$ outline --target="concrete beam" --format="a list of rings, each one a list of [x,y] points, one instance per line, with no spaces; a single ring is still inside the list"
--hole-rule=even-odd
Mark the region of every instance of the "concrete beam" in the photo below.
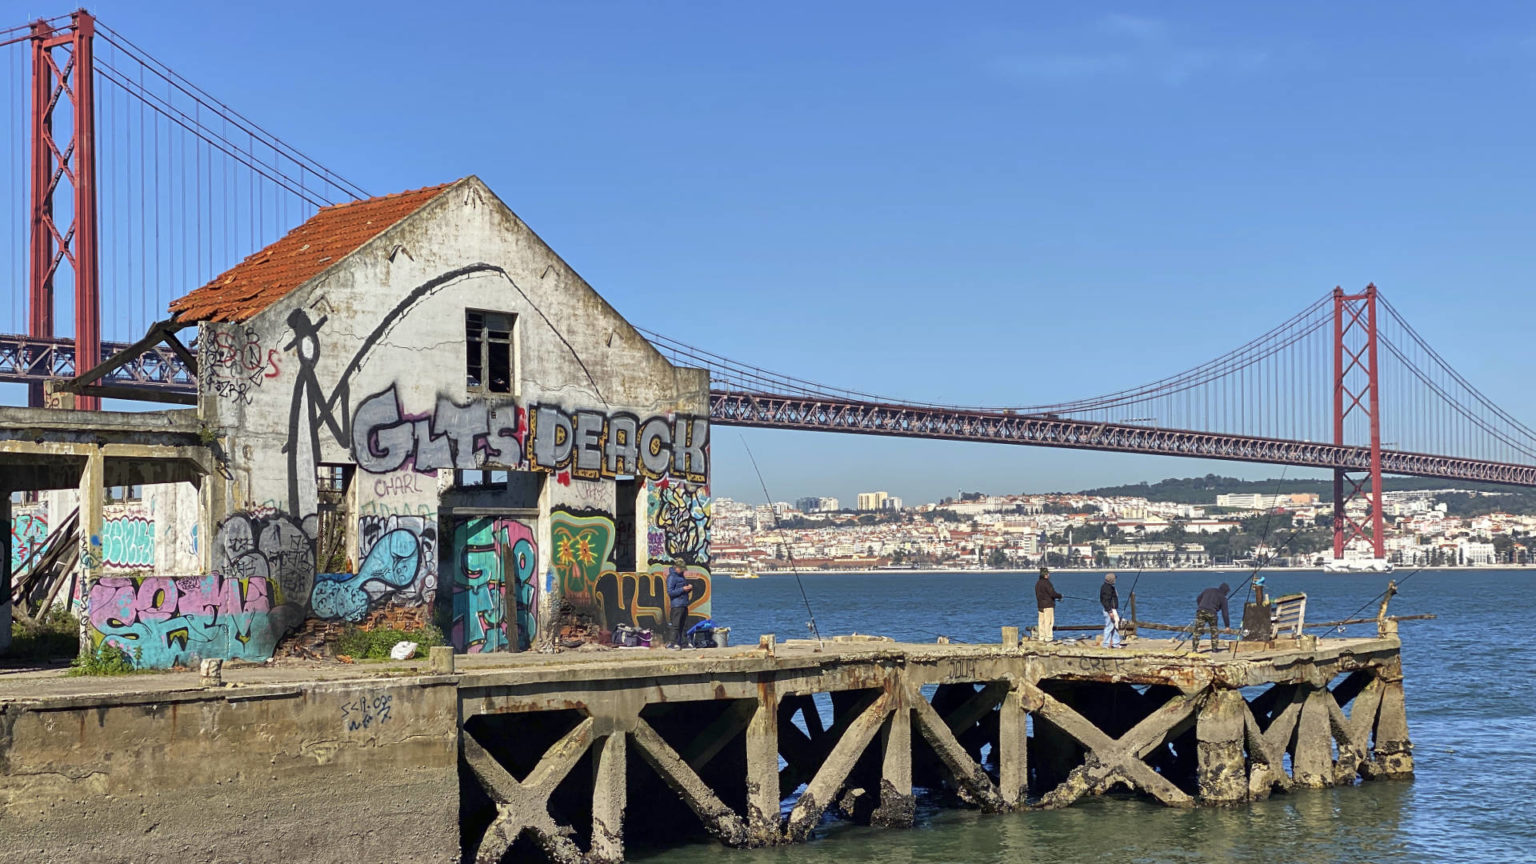
[[[881,731],[882,747],[881,780],[879,804],[871,816],[871,823],[877,827],[900,828],[912,827],[915,817],[915,800],[912,785],[912,707],[906,703],[904,686],[896,681],[889,693],[893,704],[892,710]]]
[[[1028,785],[1028,765],[1027,708],[1022,690],[1014,685],[1000,705],[998,762],[999,778],[999,791],[1005,805],[1017,809],[1027,805]]]
[[[1328,704],[1333,701],[1325,687],[1310,688],[1306,689],[1300,712],[1292,755],[1292,775],[1297,785],[1309,788],[1324,788],[1333,785],[1333,766]]]
[[[1240,691],[1216,689],[1210,692],[1199,711],[1196,726],[1199,796],[1202,803],[1229,804],[1243,802],[1248,796],[1248,780],[1243,748],[1246,707]]]
[[[891,700],[883,694],[861,712],[848,726],[808,785],[789,817],[787,832],[791,839],[800,840],[805,838],[816,825],[869,743],[878,732],[891,708]]]
[[[1379,776],[1390,779],[1404,779],[1413,777],[1414,767],[1406,717],[1405,702],[1402,680],[1384,680],[1379,715],[1376,723],[1375,742],[1375,757]]]
[[[721,801],[685,760],[644,720],[639,720],[633,734],[634,741],[642,758],[658,775],[669,788],[695,812],[708,832],[727,845],[736,846],[748,845],[748,831],[741,819]]]
[[[933,707],[916,692],[910,692],[907,697],[912,705],[919,730],[933,748],[943,766],[957,785],[962,798],[988,812],[1000,812],[1008,809],[1001,794],[983,769],[974,761],[957,739],[949,726]]]
[[[627,793],[627,775],[625,766],[628,735],[621,731],[617,731],[593,742],[593,788],[591,842],[586,860],[591,864],[618,864],[623,861],[623,822]],[[676,758],[675,752],[670,752],[671,757]],[[660,741],[659,735],[653,741]]]
[[[594,737],[594,721],[589,716],[552,745],[525,779],[519,783],[466,729],[460,736],[462,757],[496,806],[497,815],[477,846],[475,859],[478,864],[493,864],[500,861],[517,837],[526,832],[555,864],[580,864],[583,857],[564,829],[556,824],[547,809],[548,798],[591,745]]]
[[[746,780],[747,814],[747,827],[752,845],[772,845],[780,840],[779,738],[778,699],[773,683],[769,681],[760,684],[760,696],[746,732],[746,748],[747,776]]]

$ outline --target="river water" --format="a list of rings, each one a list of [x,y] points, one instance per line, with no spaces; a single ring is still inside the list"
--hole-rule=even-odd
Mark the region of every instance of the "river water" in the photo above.
[[[1404,571],[1394,574],[1404,585],[1391,607],[1392,614],[1435,613],[1438,619],[1401,624],[1410,731],[1415,747],[1416,778],[1410,782],[1374,782],[1336,789],[1293,792],[1241,808],[1176,810],[1129,798],[1086,799],[1065,810],[991,816],[921,804],[916,828],[895,832],[827,822],[809,843],[767,850],[730,850],[702,843],[660,852],[632,849],[631,858],[682,864],[800,864],[804,862],[1126,862],[1351,862],[1536,861],[1536,806],[1526,799],[1536,772],[1536,643],[1530,631],[1533,608],[1530,573],[1492,570]],[[952,572],[800,576],[822,635],[862,632],[930,642],[937,633],[972,642],[997,642],[1001,625],[1032,626],[1034,573]],[[740,645],[771,631],[781,640],[807,636],[807,612],[794,576],[714,580],[715,618]],[[1384,589],[1387,576],[1267,571],[1270,595],[1306,591],[1308,621],[1339,620],[1357,612]],[[1183,624],[1192,618],[1196,593],[1225,580],[1236,587],[1248,573],[1189,572],[1141,574],[1121,571],[1122,607],[1134,579],[1140,619]],[[1096,595],[1103,573],[1058,573],[1052,578],[1068,599],[1058,604],[1057,623],[1100,623]]]

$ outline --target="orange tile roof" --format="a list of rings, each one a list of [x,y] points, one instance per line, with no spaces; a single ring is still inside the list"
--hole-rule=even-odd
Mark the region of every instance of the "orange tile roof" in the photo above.
[[[252,255],[207,284],[170,303],[173,319],[179,322],[211,321],[218,322],[241,322],[262,311],[418,209],[451,184],[444,184],[395,194],[325,207],[280,239]]]

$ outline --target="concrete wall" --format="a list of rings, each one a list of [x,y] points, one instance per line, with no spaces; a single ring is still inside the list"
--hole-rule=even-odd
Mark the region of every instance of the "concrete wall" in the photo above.
[[[183,577],[200,573],[199,494],[190,482],[142,485],[139,500],[113,502],[104,506],[102,532],[99,536],[104,574],[115,577],[141,576],[159,574]],[[9,557],[14,575],[25,571],[51,534],[78,507],[79,493],[71,490],[41,492],[36,501],[14,503],[9,521]],[[78,581],[73,596],[58,599],[72,601],[77,612],[84,608]]]
[[[452,679],[398,679],[390,681],[247,687],[239,690],[185,691],[50,700],[45,706],[14,703],[0,707],[0,862],[72,861],[111,862],[261,862],[458,861],[457,702]]]
[[[695,534],[708,519],[651,518],[708,498],[708,375],[672,366],[476,178],[460,182],[313,281],[242,324],[203,324],[199,411],[221,436],[230,474],[204,483],[200,502],[218,525],[199,550],[216,581],[194,589],[227,598],[213,614],[191,622],[191,629],[234,628],[248,656],[260,656],[307,617],[355,621],[387,605],[430,609],[442,593],[460,649],[498,648],[507,642],[506,596],[516,593],[520,633],[546,625],[561,595],[608,624],[654,611],[663,565],[677,556],[696,583],[693,614],[708,615],[708,561]],[[466,383],[465,310],[515,314],[512,393],[472,392]],[[346,465],[353,471],[340,528],[326,529],[315,479],[318,465]],[[489,467],[544,475],[542,482],[468,494],[451,488],[454,470]],[[636,474],[633,535],[621,529],[615,477]],[[348,553],[341,573],[323,573],[315,551],[339,538]],[[667,532],[674,532],[689,551],[668,553]],[[614,556],[616,543],[634,543],[635,556]],[[469,523],[467,518],[504,516],[498,524]],[[634,570],[619,574],[615,561],[631,558]],[[657,506],[682,495],[691,503]]]

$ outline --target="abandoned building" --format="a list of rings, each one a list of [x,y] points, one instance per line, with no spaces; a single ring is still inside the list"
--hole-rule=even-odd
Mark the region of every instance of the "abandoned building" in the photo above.
[[[325,208],[293,231],[177,301],[140,345],[164,341],[196,370],[196,407],[143,412],[68,411],[75,394],[115,395],[86,373],[49,392],[50,408],[0,408],[0,519],[12,524],[10,548],[0,558],[0,587],[48,564],[54,578],[33,578],[43,605],[69,600],[81,614],[85,640],[121,648],[141,667],[164,667],[214,658],[266,660],[290,635],[382,620],[406,629],[436,623],[459,652],[518,651],[555,637],[564,621],[610,631],[620,624],[663,629],[667,617],[664,570],[679,562],[693,586],[689,623],[710,615],[708,372],[673,366],[477,178]],[[11,610],[0,604],[0,640],[9,640]]]

